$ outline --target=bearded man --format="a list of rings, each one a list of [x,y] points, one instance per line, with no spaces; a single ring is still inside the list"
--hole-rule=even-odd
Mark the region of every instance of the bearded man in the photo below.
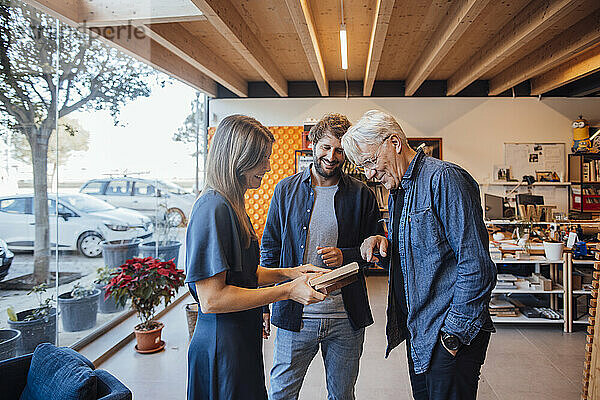
[[[304,263],[333,269],[355,261],[363,268],[369,265],[361,258],[360,245],[367,237],[383,234],[380,212],[373,192],[363,183],[343,173],[342,168],[345,158],[340,140],[350,126],[348,119],[341,114],[328,114],[311,129],[309,137],[313,144],[313,163],[305,170],[282,180],[275,189],[261,243],[261,267],[293,267]],[[307,369],[320,348],[323,356],[329,399],[349,400],[355,398],[354,393],[363,347],[365,327],[374,323],[368,301],[364,273],[360,270],[358,280],[329,294],[322,303],[305,306],[293,301],[281,301],[273,304],[272,323],[278,327],[274,347],[274,358],[270,376],[270,400],[297,399]]]

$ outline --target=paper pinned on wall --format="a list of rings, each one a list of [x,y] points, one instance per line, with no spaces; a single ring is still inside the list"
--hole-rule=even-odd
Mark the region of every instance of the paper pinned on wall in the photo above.
[[[505,157],[505,164],[510,165],[512,174],[515,179],[520,180],[527,175],[536,177],[536,171],[543,171],[556,172],[559,177],[561,182],[565,181],[566,152],[564,143],[504,143]]]
[[[554,160],[556,161],[560,161],[562,156],[560,149],[555,147],[548,147],[545,149],[545,156],[548,161]]]

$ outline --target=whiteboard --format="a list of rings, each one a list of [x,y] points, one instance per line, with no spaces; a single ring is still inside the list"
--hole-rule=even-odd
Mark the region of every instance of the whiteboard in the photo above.
[[[566,163],[566,152],[564,143],[504,143],[505,157],[505,164],[511,168],[511,177],[521,182],[523,175],[530,175],[536,178],[536,171],[549,171],[557,173],[561,182],[565,182],[566,171],[565,167]]]

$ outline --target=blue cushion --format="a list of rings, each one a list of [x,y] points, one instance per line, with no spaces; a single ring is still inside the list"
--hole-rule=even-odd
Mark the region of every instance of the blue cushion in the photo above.
[[[96,399],[97,385],[97,379],[92,369],[93,365],[86,359],[71,349],[57,347],[47,343],[39,345],[34,351],[29,371],[27,377],[27,384],[20,398],[22,400],[81,400]]]

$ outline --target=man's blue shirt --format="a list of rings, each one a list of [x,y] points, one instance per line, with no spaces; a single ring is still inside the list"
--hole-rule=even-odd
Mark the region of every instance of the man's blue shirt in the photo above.
[[[481,329],[492,331],[493,327],[488,309],[491,292],[495,285],[497,270],[489,255],[488,234],[484,223],[478,184],[465,170],[456,165],[429,157],[420,150],[410,164],[400,183],[404,191],[404,201],[397,233],[390,229],[387,238],[398,246],[389,246],[390,250],[396,247],[399,254],[400,265],[391,258],[391,269],[402,268],[408,314],[405,321],[399,322],[393,279],[389,279],[387,336],[388,340],[387,356],[391,350],[405,339],[406,329],[410,335],[411,353],[416,373],[426,372],[429,366],[434,347],[441,331],[456,335],[464,345],[468,345]],[[389,210],[394,210],[394,198],[389,196]],[[390,213],[389,228],[393,227],[393,213]],[[389,253],[384,262],[390,262]],[[400,325],[405,322],[407,329]]]
[[[269,209],[267,220],[261,242],[261,267],[294,267],[302,264],[308,229],[314,201],[314,193],[311,183],[310,167],[304,171],[283,179],[276,186]],[[356,261],[363,267],[369,265],[360,257],[360,246],[367,237],[378,234],[383,234],[383,226],[380,221],[381,215],[373,192],[363,183],[342,173],[338,185],[338,189],[335,195],[334,204],[338,228],[338,239],[337,246],[342,252],[344,265]],[[359,329],[372,324],[373,320],[368,300],[364,274],[360,271],[358,280],[342,289],[342,295],[346,312],[354,329]],[[275,326],[292,331],[300,331],[302,317],[303,305],[291,300],[273,303],[272,321]]]

